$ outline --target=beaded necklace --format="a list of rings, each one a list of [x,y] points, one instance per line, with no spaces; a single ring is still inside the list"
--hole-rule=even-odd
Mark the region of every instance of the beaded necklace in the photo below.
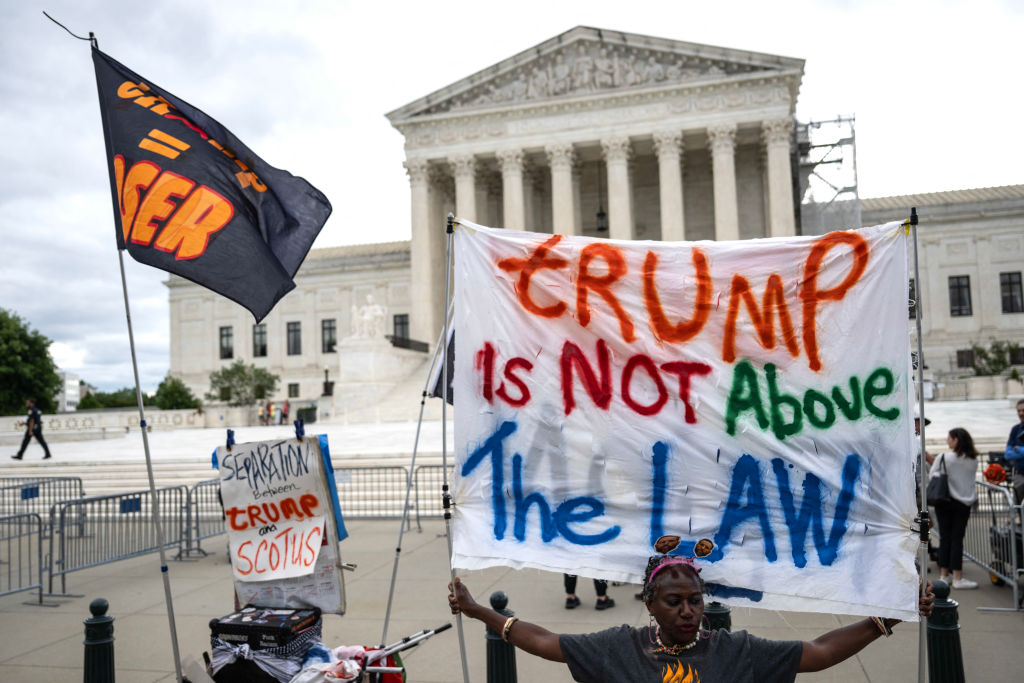
[[[655,631],[655,636],[657,647],[652,652],[661,653],[677,656],[690,649],[696,646],[701,639],[701,632],[698,630],[696,638],[692,641],[684,645],[665,645],[660,637],[660,626]]]

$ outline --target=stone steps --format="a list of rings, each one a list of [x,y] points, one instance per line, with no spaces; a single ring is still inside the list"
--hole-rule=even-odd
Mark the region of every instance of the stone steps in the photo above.
[[[115,460],[62,462],[31,460],[4,467],[2,473],[3,477],[79,477],[82,481],[86,496],[104,496],[144,490],[148,490],[149,485],[144,456],[140,454],[137,460]],[[209,458],[190,458],[162,458],[153,460],[153,474],[156,487],[181,486],[190,487],[199,482],[217,477],[217,471],[211,468]],[[358,457],[331,458],[335,468],[366,467],[409,466],[409,456],[401,454]],[[416,465],[441,465],[440,454],[419,454]]]

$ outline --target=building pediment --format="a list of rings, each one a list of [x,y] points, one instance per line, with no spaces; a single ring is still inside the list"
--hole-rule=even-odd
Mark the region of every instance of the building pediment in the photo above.
[[[387,114],[394,125],[451,113],[464,114],[518,105],[543,104],[564,98],[603,97],[625,91],[651,90],[742,80],[750,76],[793,75],[799,78],[803,69],[804,60],[585,27],[577,27]]]

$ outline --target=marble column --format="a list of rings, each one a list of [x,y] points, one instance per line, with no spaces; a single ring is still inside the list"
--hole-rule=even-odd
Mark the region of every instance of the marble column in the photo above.
[[[790,148],[793,126],[792,119],[786,118],[764,121],[762,125],[762,133],[766,151],[769,213],[768,218],[768,236],[795,236],[795,222],[792,185],[792,175],[790,161]]]
[[[600,140],[607,168],[609,238],[629,240],[634,236],[632,192],[629,166],[632,150],[628,136],[623,136]]]
[[[521,149],[507,149],[496,152],[502,176],[504,227],[508,229],[521,230],[525,229],[525,209],[523,179],[523,173],[524,157]]]
[[[469,154],[450,157],[449,162],[453,170],[455,181],[456,217],[471,221],[476,221],[476,192],[475,187],[476,165],[474,156]]]
[[[476,170],[474,185],[475,185],[475,217],[474,221],[484,225],[493,225],[493,218],[490,216],[488,203],[489,195],[487,169],[482,164],[478,164]]]
[[[685,228],[682,173],[682,163],[683,145],[681,131],[675,130],[654,132],[654,144],[659,166],[659,185],[661,229],[661,241],[685,241]]]
[[[411,225],[410,268],[411,294],[410,337],[434,345],[443,320],[436,316],[436,296],[438,291],[443,292],[443,263],[438,269],[436,256],[440,249],[439,245],[443,238],[440,232],[432,230],[429,163],[424,160],[407,160],[404,164],[410,181],[411,193]]]
[[[739,231],[735,163],[735,144],[736,124],[723,124],[707,128],[712,158],[713,194],[715,217],[715,239],[719,241],[739,239]]]
[[[524,225],[526,229],[536,231],[540,230],[540,222],[537,212],[538,197],[537,188],[538,184],[537,169],[527,162],[524,162],[522,174],[523,188],[523,199]]]
[[[552,211],[552,221],[553,233],[570,235],[576,234],[575,203],[573,180],[574,149],[572,143],[559,143],[550,145],[545,148],[549,161],[551,177]]]
[[[582,194],[582,185],[581,181],[582,171],[582,167],[580,163],[574,163],[571,173],[571,177],[574,208],[573,224],[574,228],[573,235],[583,235]]]

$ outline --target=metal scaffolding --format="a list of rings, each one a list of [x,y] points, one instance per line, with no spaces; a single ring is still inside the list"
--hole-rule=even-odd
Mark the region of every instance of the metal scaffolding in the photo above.
[[[855,118],[851,116],[796,124],[796,152],[794,161],[797,172],[799,233],[806,235],[819,235],[835,229],[861,228],[861,214],[857,183],[855,127]]]

